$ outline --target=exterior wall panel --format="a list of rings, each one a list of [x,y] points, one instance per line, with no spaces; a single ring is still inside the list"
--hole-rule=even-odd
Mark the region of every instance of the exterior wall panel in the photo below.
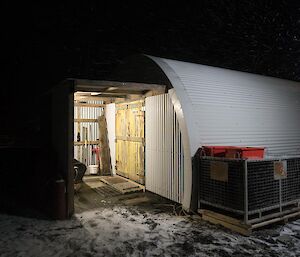
[[[299,83],[290,81],[219,68],[164,59],[154,57],[150,57],[161,67],[168,77],[172,84],[181,103],[188,129],[192,156],[201,145],[225,145],[248,146],[261,146],[266,147],[268,156],[300,155],[300,88]]]
[[[169,94],[164,94],[146,98],[145,105],[146,110],[145,117],[146,155],[146,166],[145,175],[146,189],[167,198],[182,204],[183,198],[184,187],[183,182],[183,157],[183,146],[181,142],[181,133],[175,111],[171,100]]]

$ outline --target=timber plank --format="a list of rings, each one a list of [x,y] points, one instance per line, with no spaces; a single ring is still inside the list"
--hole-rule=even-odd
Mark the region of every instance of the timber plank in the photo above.
[[[233,231],[241,234],[246,236],[250,236],[253,230],[264,227],[265,226],[283,221],[286,222],[293,218],[300,216],[300,211],[295,211],[295,212],[280,216],[280,217],[270,219],[252,224],[246,224],[241,220],[236,219],[213,211],[204,209],[201,209],[197,211],[202,217],[202,219],[209,222],[213,224],[220,225]]]
[[[248,236],[250,235],[252,231],[251,226],[243,224],[242,223],[241,221],[225,215],[221,214],[208,210],[199,210],[198,212],[202,215],[202,219],[207,221],[213,224],[220,225],[233,231],[239,233],[243,235]]]
[[[121,140],[126,141],[137,142],[144,143],[145,142],[145,138],[141,137],[134,137],[120,136],[116,136],[116,140]]]
[[[75,103],[74,106],[77,107],[99,107],[104,108],[105,106],[105,104],[97,104],[83,103]]]
[[[85,141],[87,142],[83,141],[79,141],[81,142],[74,142],[74,145],[86,145],[84,144],[91,145],[96,145],[100,142],[98,141]]]
[[[111,175],[111,166],[110,151],[108,142],[108,138],[107,125],[106,120],[104,115],[102,115],[98,117],[99,135],[100,135],[99,142],[99,146],[101,150],[100,159],[101,159],[100,163],[102,175]]]
[[[74,122],[98,122],[98,119],[86,119],[83,118],[79,119],[74,119]]]

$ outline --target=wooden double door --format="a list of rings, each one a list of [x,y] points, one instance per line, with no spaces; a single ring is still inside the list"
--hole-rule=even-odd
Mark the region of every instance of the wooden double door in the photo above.
[[[144,127],[145,125],[145,121],[144,100],[134,101],[135,102],[121,103],[116,105],[116,172],[117,174],[125,177],[144,185],[145,183],[145,131]]]

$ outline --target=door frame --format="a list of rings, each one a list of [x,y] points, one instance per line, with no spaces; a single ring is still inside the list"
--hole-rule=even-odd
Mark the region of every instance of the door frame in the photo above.
[[[59,206],[64,203],[66,205],[64,218],[70,218],[74,213],[74,175],[73,160],[74,156],[73,149],[73,138],[74,130],[73,126],[74,114],[74,84],[70,79],[61,83],[52,89],[51,114],[52,125],[51,126],[51,138],[52,164],[56,174],[56,179],[64,179],[65,192],[64,199],[57,199],[56,207],[60,208]]]
[[[74,171],[73,162],[74,154],[73,150],[74,130],[74,93],[78,91],[92,92],[95,91],[100,92],[108,88],[114,87],[126,94],[131,94],[133,93],[145,96],[150,96],[165,93],[166,89],[165,85],[130,82],[105,81],[99,80],[70,79],[66,79],[52,89],[52,112],[51,117],[52,123],[51,132],[51,144],[52,142],[51,150],[57,163],[55,167],[62,175],[65,182],[65,201],[66,205],[65,218],[70,218],[74,213]]]

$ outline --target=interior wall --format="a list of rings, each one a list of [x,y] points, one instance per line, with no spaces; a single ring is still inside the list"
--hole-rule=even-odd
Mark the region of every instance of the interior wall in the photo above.
[[[99,132],[99,127],[98,122],[90,122],[74,122],[74,142],[77,142],[77,137],[79,132],[80,138],[80,142],[98,142],[95,144],[82,144],[74,146],[74,158],[88,166],[90,165],[94,165],[98,163],[96,155],[92,153],[94,147],[98,146]],[[74,106],[74,119],[98,119],[98,117],[104,114],[104,108],[98,107]],[[87,104],[99,104],[99,105],[103,104],[103,101],[87,101]]]
[[[105,115],[107,123],[108,138],[109,142],[110,154],[111,159],[112,171],[114,175],[116,174],[115,167],[116,163],[115,148],[115,104],[113,103],[109,104],[107,104],[105,110]]]

